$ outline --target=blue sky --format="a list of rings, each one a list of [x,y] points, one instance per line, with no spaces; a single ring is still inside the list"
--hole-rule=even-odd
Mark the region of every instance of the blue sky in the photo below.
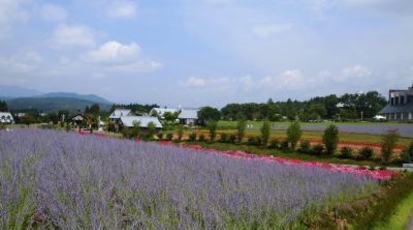
[[[209,105],[220,107],[232,102],[264,102],[271,98],[275,101],[289,99],[306,100],[312,97],[333,94],[355,93],[361,91],[377,90],[385,96],[390,88],[406,88],[413,84],[413,1],[409,0],[213,0],[74,0],[67,1],[15,0],[0,0],[0,84],[26,87],[46,92],[55,92],[59,91],[96,94],[115,102],[155,103],[171,107],[195,107]]]

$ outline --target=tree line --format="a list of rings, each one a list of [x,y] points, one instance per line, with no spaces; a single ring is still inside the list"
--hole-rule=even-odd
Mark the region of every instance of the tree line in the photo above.
[[[221,119],[226,120],[238,120],[242,119],[249,120],[262,120],[277,121],[285,119],[291,120],[312,121],[322,120],[326,119],[331,120],[346,120],[367,119],[376,115],[387,103],[387,99],[376,91],[370,91],[366,93],[345,94],[340,97],[334,94],[321,97],[316,97],[303,101],[291,100],[274,102],[271,98],[265,103],[229,103],[220,110],[209,106],[202,107],[198,115],[201,123],[206,123],[204,121]]]

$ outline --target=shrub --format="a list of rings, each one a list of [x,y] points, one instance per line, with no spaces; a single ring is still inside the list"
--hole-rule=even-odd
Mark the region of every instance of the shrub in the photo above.
[[[263,138],[258,136],[256,137],[255,138],[255,142],[257,146],[265,145],[264,144],[264,143],[262,139]]]
[[[210,140],[213,141],[214,141],[216,137],[217,123],[216,121],[210,121],[208,124],[208,129],[210,133]]]
[[[397,130],[388,130],[387,133],[382,136],[381,145],[381,155],[383,163],[386,164],[388,163],[390,158],[393,153],[393,151],[396,146],[399,136]]]
[[[280,144],[280,149],[283,150],[289,150],[289,144],[288,140],[283,140]]]
[[[312,152],[314,155],[318,155],[318,156],[322,155],[324,150],[324,146],[321,144],[315,144],[315,146],[314,144],[312,148]]]
[[[302,153],[307,153],[305,154],[311,153],[311,144],[308,140],[304,140],[300,142],[300,146],[298,151]]]
[[[269,145],[268,144],[268,141],[270,137],[271,126],[269,121],[267,120],[266,119],[263,123],[263,125],[260,130],[261,132],[261,144],[265,146]]]
[[[292,123],[291,123],[287,130],[287,139],[291,146],[291,149],[294,150],[296,146],[298,141],[301,137],[302,135],[302,131],[300,125],[301,124],[297,121]]]
[[[248,144],[251,145],[258,146],[262,145],[262,141],[261,137],[257,136],[255,137],[252,136],[248,137]]]
[[[227,133],[222,133],[220,136],[220,137],[219,141],[222,142],[227,142],[228,138],[228,137]]]
[[[194,142],[196,141],[197,135],[195,132],[192,132],[191,135],[190,133],[188,137],[189,141]]]
[[[280,149],[280,141],[277,139],[275,138],[271,140],[269,146],[269,148],[274,149]]]
[[[178,130],[178,134],[177,139],[179,141],[181,141],[183,136],[184,131],[184,127],[182,126],[183,125],[179,126]]]
[[[205,141],[205,135],[204,134],[200,134],[199,137],[199,141],[201,142]]]
[[[344,159],[348,159],[352,157],[353,153],[353,149],[351,147],[345,146],[341,148],[338,157]]]
[[[166,138],[168,141],[172,141],[173,137],[173,133],[168,133],[166,134]]]
[[[235,143],[235,142],[237,138],[236,134],[230,134],[229,138],[229,142],[234,143]]]
[[[327,155],[333,155],[337,148],[337,147],[339,140],[339,132],[337,126],[336,126],[332,124],[326,128],[323,135],[322,140],[325,146]]]
[[[413,160],[413,140],[408,146],[403,149],[401,156],[403,160],[404,163],[411,163]]]
[[[365,160],[369,160],[373,156],[374,150],[372,148],[368,147],[364,147],[359,150],[359,158]]]
[[[240,142],[241,143],[245,133],[245,129],[247,124],[245,120],[241,119],[243,120],[238,120],[237,125],[237,136],[238,142]]]
[[[255,137],[251,136],[249,137],[248,138],[248,144],[251,145],[256,145],[256,141]]]
[[[163,140],[164,136],[162,132],[160,132],[157,134],[158,140],[162,141],[160,140]]]

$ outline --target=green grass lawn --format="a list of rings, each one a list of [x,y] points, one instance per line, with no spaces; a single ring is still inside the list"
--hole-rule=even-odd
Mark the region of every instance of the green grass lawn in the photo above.
[[[377,134],[352,133],[339,132],[339,138],[340,142],[350,142],[380,144],[382,136]],[[322,140],[323,131],[312,131],[304,130],[301,140]],[[271,130],[271,138],[286,139],[286,130]],[[412,138],[400,137],[398,143],[398,145],[402,146],[406,146],[410,144],[413,140]],[[259,130],[246,130],[246,136],[259,136],[261,135]],[[235,128],[233,129],[218,129],[217,132],[220,133],[227,133],[229,134],[237,132]],[[206,129],[199,129],[195,132],[201,132],[206,134],[207,137],[209,131]],[[248,139],[245,137],[245,141]],[[193,132],[191,131],[186,133]]]
[[[413,217],[413,191],[409,196],[402,201],[397,207],[395,213],[385,224],[381,224],[381,225],[374,228],[374,230],[402,230],[406,229],[407,226]]]

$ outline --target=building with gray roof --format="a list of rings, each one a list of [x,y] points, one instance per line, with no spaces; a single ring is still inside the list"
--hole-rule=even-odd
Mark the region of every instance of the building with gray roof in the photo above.
[[[138,123],[140,128],[144,129],[148,128],[148,124],[151,122],[155,124],[156,129],[162,129],[162,125],[158,119],[157,117],[143,116],[123,116],[120,118],[120,122],[123,127],[128,128],[133,127],[136,122],[137,125]]]
[[[413,85],[406,90],[389,90],[389,99],[388,103],[379,113],[380,115],[385,116],[387,120],[400,121],[413,121]]]
[[[198,119],[198,109],[183,109],[178,116],[178,117],[180,124],[190,125],[194,125],[197,123]]]

